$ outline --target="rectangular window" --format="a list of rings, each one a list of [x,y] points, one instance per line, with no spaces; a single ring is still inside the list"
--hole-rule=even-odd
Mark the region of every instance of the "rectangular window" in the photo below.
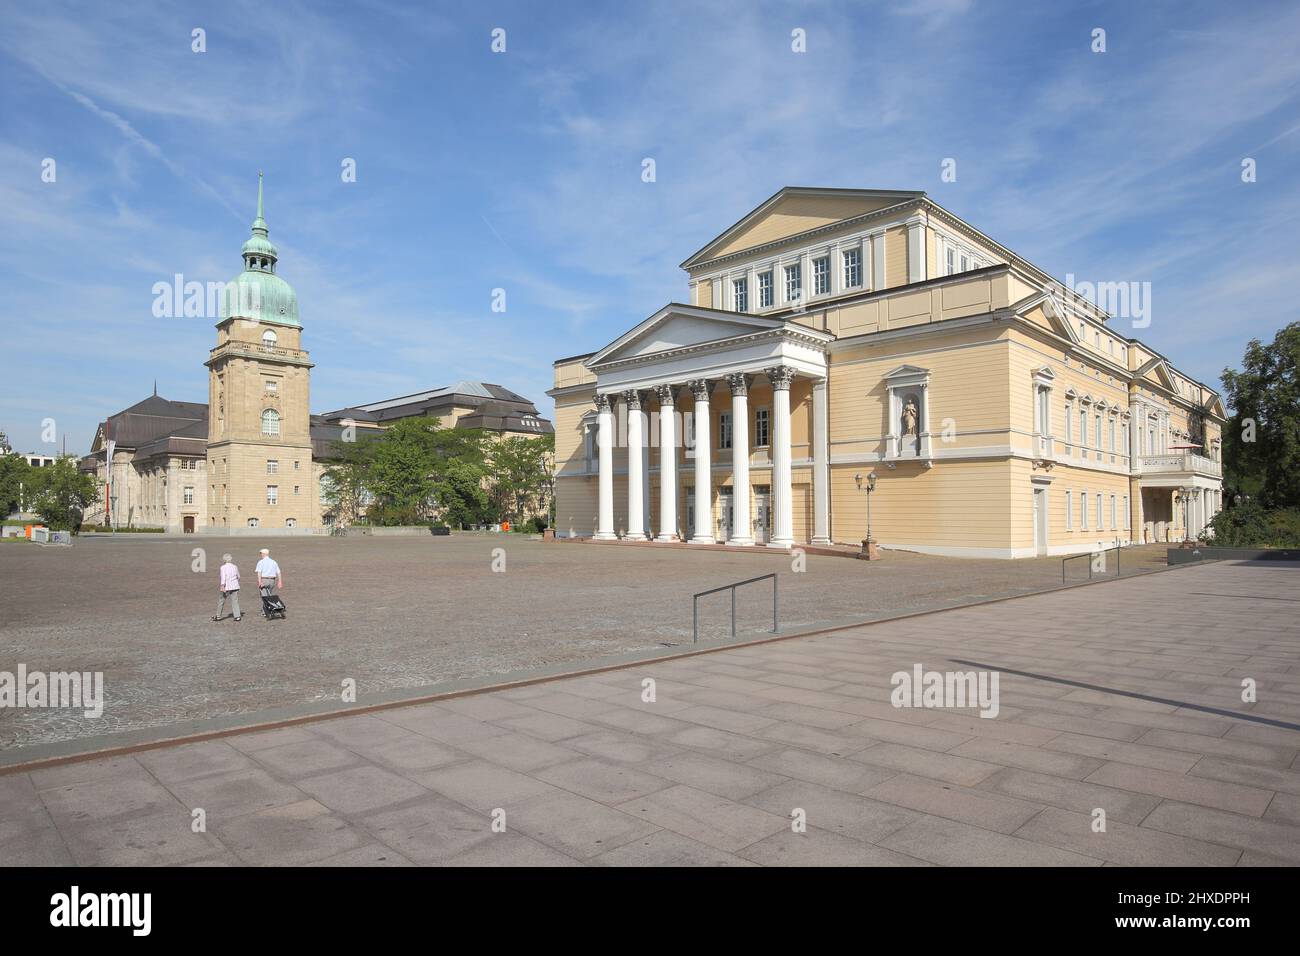
[[[769,308],[773,306],[774,302],[773,277],[773,272],[769,270],[756,275],[758,279],[759,308]]]
[[[785,302],[798,302],[801,298],[801,267],[799,263],[784,266],[784,284]]]
[[[1074,414],[1073,403],[1067,401],[1065,407],[1065,442],[1072,445],[1073,439],[1073,422]]]
[[[1118,516],[1117,511],[1118,507],[1116,495],[1112,494],[1110,497],[1110,526],[1112,530],[1118,529]]]
[[[1088,519],[1089,515],[1088,508],[1088,494],[1086,491],[1081,493],[1080,500],[1080,527],[1083,531],[1088,529]]]
[[[946,247],[946,274],[949,275],[955,274],[956,270],[956,250],[951,247]]]
[[[294,495],[297,496],[300,492],[300,487],[299,485],[295,485],[293,491]]]
[[[1073,491],[1065,491],[1065,526],[1066,530],[1073,530]]]
[[[295,459],[294,464],[294,470],[296,471],[300,470],[300,461]]]
[[[1116,422],[1114,418],[1111,418],[1108,422],[1108,435],[1109,449],[1112,453],[1116,451]]]
[[[770,409],[765,407],[755,409],[755,447],[766,447],[770,445]]]
[[[720,412],[718,433],[719,449],[730,449],[732,446],[732,421],[730,412]]]
[[[1093,435],[1095,443],[1095,448],[1102,449],[1103,437],[1101,423],[1102,419],[1100,413],[1094,415],[1094,431]]]
[[[268,485],[266,488],[266,500],[268,505],[275,505],[278,501],[278,486],[274,485]]]
[[[860,286],[862,281],[861,274],[861,249],[847,249],[842,252],[843,272],[843,284],[845,288],[855,288]]]
[[[194,502],[194,487],[183,487],[183,504],[188,505],[192,505]]]
[[[1128,495],[1122,497],[1124,527],[1127,531],[1131,526],[1131,522]]]
[[[1098,530],[1102,530],[1104,527],[1103,516],[1103,496],[1099,492],[1096,497],[1096,525]]]
[[[273,379],[267,379],[265,382],[265,391],[268,393],[276,393],[278,390],[278,383]]]
[[[970,267],[970,261],[967,255],[963,254],[959,256],[959,271],[962,272],[968,271]]]
[[[748,312],[748,290],[746,278],[732,279],[734,311],[741,312]]]
[[[1088,442],[1088,417],[1086,408],[1081,408],[1079,414],[1079,445],[1083,448],[1087,446]]]
[[[814,287],[813,295],[825,295],[830,293],[830,257],[820,257],[812,260]]]
[[[266,465],[266,473],[269,475],[273,475],[278,473],[278,460],[267,460]]]

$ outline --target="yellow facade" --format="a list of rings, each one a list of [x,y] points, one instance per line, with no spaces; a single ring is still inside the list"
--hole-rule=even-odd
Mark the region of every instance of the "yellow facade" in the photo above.
[[[744,375],[749,439],[747,498],[760,541],[774,533],[758,525],[784,509],[795,543],[817,541],[819,519],[831,542],[855,544],[868,535],[866,477],[875,474],[870,533],[882,546],[962,556],[1016,557],[1089,551],[1116,543],[1180,539],[1185,531],[1198,532],[1221,504],[1220,441],[1224,412],[1214,391],[1177,371],[1163,356],[1117,330],[1118,320],[1063,290],[1044,274],[919,194],[785,190],[684,263],[692,289],[690,305],[671,304],[606,348],[555,363],[557,532],[562,535],[598,535],[601,516],[598,395],[610,401],[613,535],[626,532],[629,511],[627,405],[641,394],[649,431],[657,435],[655,388],[670,383],[683,430],[694,411],[692,382],[708,382],[711,437],[709,515],[714,540],[722,540],[722,496],[735,482],[734,450],[719,443],[723,416],[731,414],[734,373]],[[646,530],[686,539],[696,533],[688,515],[694,456],[676,448],[676,522],[652,521]],[[776,429],[774,382],[790,378],[787,464],[759,440]],[[764,269],[775,284],[798,274],[805,284],[798,297],[765,303],[757,296]],[[661,450],[651,441],[643,468],[652,518],[660,509]],[[824,446],[816,447],[818,406],[825,417]]]

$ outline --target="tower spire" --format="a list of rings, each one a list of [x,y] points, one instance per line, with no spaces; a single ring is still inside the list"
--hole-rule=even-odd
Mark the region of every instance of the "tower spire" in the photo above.
[[[252,232],[256,235],[266,238],[269,232],[264,216],[263,191],[263,173],[259,170],[258,194],[257,211],[256,217],[252,225]]]

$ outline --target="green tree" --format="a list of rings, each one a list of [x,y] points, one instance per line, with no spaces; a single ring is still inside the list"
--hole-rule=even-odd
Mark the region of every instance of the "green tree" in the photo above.
[[[373,524],[405,524],[418,522],[431,511],[434,488],[433,474],[437,443],[435,436],[441,428],[435,419],[423,417],[401,420],[387,429],[375,444],[373,458],[369,471],[368,487],[375,500],[369,511]]]
[[[38,479],[34,473],[38,469],[32,469],[25,458],[18,454],[8,453],[0,455],[0,517],[6,517],[22,508],[24,495],[30,500],[34,495],[33,483]]]
[[[554,446],[554,435],[545,435],[538,437],[511,436],[502,439],[492,447],[490,467],[493,498],[504,515],[517,522],[539,510],[548,501]]]
[[[345,526],[356,523],[371,498],[369,483],[377,439],[368,436],[352,442],[334,441],[332,448],[334,459],[322,474],[322,499],[336,522]]]
[[[57,458],[52,465],[36,470],[42,472],[43,486],[36,494],[33,503],[33,509],[52,530],[79,530],[84,510],[100,498],[97,483],[94,477],[79,470],[76,459],[70,456]]]
[[[1242,370],[1225,369],[1222,376],[1228,402],[1233,414],[1224,437],[1225,493],[1229,501],[1240,492],[1255,498],[1267,508],[1300,507],[1300,321],[1283,327],[1268,346],[1255,339],[1247,345]]]
[[[438,505],[440,520],[450,526],[462,528],[466,526],[493,520],[493,510],[484,479],[484,470],[481,464],[466,458],[452,458],[443,463],[435,483],[435,498]]]

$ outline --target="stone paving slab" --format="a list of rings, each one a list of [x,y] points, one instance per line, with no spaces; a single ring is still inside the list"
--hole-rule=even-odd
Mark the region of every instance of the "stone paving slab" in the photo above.
[[[493,866],[1288,865],[1300,862],[1300,729],[1246,719],[1292,712],[1300,667],[1300,627],[1283,602],[1241,603],[1204,594],[1265,595],[1300,583],[1300,571],[1242,563],[1203,566],[818,635],[636,665],[612,671],[0,775],[0,860],[6,865],[158,865]],[[896,708],[889,701],[895,672],[969,670],[956,659],[1027,672],[1003,675],[996,718],[972,708]],[[1241,702],[1241,677],[1256,681],[1258,701]],[[654,680],[654,701],[643,698],[646,677]],[[200,808],[207,828],[191,827]]]

